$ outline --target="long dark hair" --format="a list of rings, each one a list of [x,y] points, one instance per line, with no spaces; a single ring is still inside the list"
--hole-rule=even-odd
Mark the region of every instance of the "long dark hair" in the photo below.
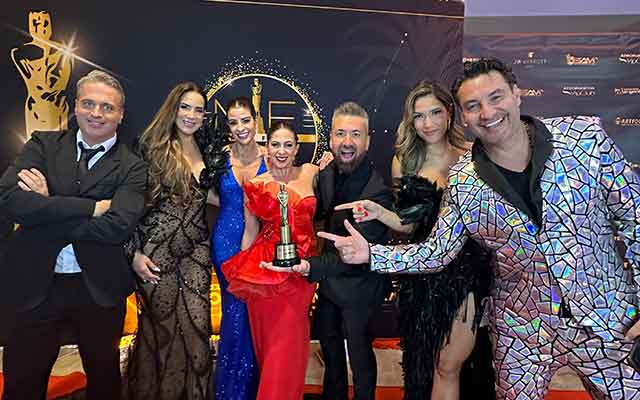
[[[192,82],[182,82],[172,89],[149,125],[144,131],[140,139],[140,145],[144,158],[148,162],[149,180],[148,190],[150,203],[157,201],[162,195],[167,194],[176,202],[180,204],[188,204],[192,199],[192,173],[189,164],[183,154],[183,150],[175,122],[181,98],[188,92],[198,92],[202,97],[206,106],[207,101],[206,96],[198,85]]]

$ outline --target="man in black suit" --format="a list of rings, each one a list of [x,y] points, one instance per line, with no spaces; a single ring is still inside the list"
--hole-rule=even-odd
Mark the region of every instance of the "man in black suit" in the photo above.
[[[354,400],[374,400],[377,375],[376,361],[368,326],[372,317],[390,290],[390,278],[377,274],[366,272],[365,264],[360,271],[342,263],[334,247],[328,241],[321,255],[301,262],[293,267],[293,271],[306,275],[309,282],[319,282],[318,298],[314,319],[322,350],[325,367],[322,398],[328,400],[348,400],[348,379],[344,341],[346,335],[347,346],[354,385]],[[392,208],[393,196],[391,190],[385,185],[381,176],[377,174],[367,156],[370,140],[368,129],[368,115],[361,106],[353,102],[346,102],[336,108],[333,115],[330,142],[330,146],[334,160],[318,174],[317,218],[324,221],[324,231],[340,234],[345,234],[344,219],[354,222],[351,210],[335,211],[334,206],[367,198],[388,208]],[[357,229],[371,242],[386,243],[388,239],[388,227],[375,220],[356,224]],[[284,271],[267,263],[266,268],[278,271]]]
[[[133,230],[144,209],[146,170],[145,163],[117,139],[116,130],[124,115],[124,94],[120,83],[110,75],[100,71],[93,71],[78,81],[75,108],[79,131],[36,132],[25,145],[14,165],[9,167],[0,179],[0,207],[19,225],[0,261],[0,306],[5,307],[2,320],[12,319],[12,326],[3,356],[5,386],[3,400],[40,400],[46,398],[47,380],[58,354],[62,328],[70,327],[76,339],[87,378],[87,399],[120,399],[119,343],[124,321],[126,298],[135,288],[135,282],[123,246]]]

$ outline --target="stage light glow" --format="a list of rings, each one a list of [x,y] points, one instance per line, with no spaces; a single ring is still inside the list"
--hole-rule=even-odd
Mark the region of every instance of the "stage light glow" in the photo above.
[[[41,43],[60,51],[67,57],[71,58],[75,61],[79,61],[86,64],[104,71],[120,79],[127,79],[112,71],[107,68],[76,54],[77,47],[74,47],[75,36],[76,36],[75,32],[73,33],[71,38],[67,44],[62,43],[62,47],[59,43],[41,38],[32,36],[30,33],[12,25],[7,24],[8,27],[20,33],[24,36],[31,39],[35,42]]]

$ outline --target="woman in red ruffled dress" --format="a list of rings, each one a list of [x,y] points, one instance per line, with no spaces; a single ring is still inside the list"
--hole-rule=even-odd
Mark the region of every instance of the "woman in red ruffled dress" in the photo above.
[[[310,331],[308,313],[315,287],[299,274],[276,272],[261,268],[261,262],[271,262],[274,257],[275,244],[280,241],[280,205],[277,196],[281,184],[285,184],[288,195],[288,218],[291,229],[292,241],[296,243],[299,258],[306,258],[313,255],[314,241],[313,221],[316,205],[314,185],[319,168],[311,164],[293,165],[299,146],[296,135],[290,125],[280,121],[270,129],[267,138],[267,149],[269,160],[269,171],[244,184],[246,216],[243,250],[224,263],[222,269],[229,282],[228,290],[247,304],[253,341],[260,372],[257,400],[302,400],[309,349]]]

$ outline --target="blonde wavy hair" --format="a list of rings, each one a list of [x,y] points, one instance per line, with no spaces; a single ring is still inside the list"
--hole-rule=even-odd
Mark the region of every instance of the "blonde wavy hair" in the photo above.
[[[206,97],[200,87],[192,82],[182,82],[173,88],[165,100],[149,125],[142,134],[140,140],[140,146],[144,158],[148,164],[148,203],[153,204],[163,197],[169,196],[176,204],[187,205],[193,200],[193,194],[191,188],[194,183],[188,161],[183,154],[183,150],[175,122],[182,96],[189,92],[198,92],[206,102]]]
[[[449,143],[456,148],[463,150],[468,150],[468,144],[464,138],[462,128],[456,123],[456,109],[453,97],[443,86],[436,82],[426,81],[424,80],[417,83],[407,96],[405,100],[402,120],[398,126],[395,147],[395,153],[401,164],[401,171],[403,175],[418,174],[427,158],[428,148],[428,144],[422,139],[418,135],[414,126],[413,116],[416,101],[420,98],[425,96],[432,95],[442,103],[449,114],[448,129],[447,127],[446,137]]]

